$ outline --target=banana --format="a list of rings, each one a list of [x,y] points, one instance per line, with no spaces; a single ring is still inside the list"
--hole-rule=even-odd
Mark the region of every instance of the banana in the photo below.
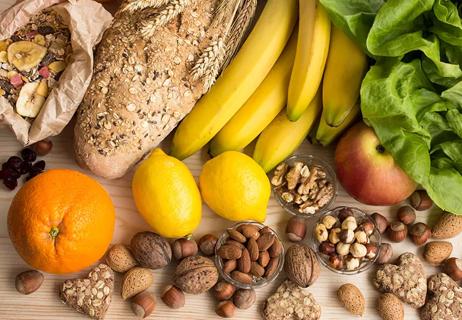
[[[14,65],[18,70],[23,71],[28,71],[33,68],[39,65],[39,64],[47,52],[47,48],[32,42],[28,41],[19,41],[13,43],[9,45],[7,50],[8,54],[8,61]]]
[[[289,86],[287,112],[288,118],[292,121],[298,120],[309,105],[311,101],[315,96],[320,86],[326,63],[329,47],[331,24],[326,11],[320,4],[318,0],[300,0],[299,28],[297,52]]]
[[[293,122],[288,119],[285,110],[281,112],[261,134],[257,141],[253,155],[254,160],[259,163],[266,172],[270,171],[295,151],[301,144],[308,134],[312,126],[319,116],[321,109],[321,93],[318,92],[308,107],[297,121]]]
[[[332,127],[336,127],[342,124],[351,111],[355,106],[359,98],[361,84],[368,67],[367,57],[361,48],[340,29],[336,27],[333,27],[332,35],[323,83],[323,112],[326,123]]]
[[[322,115],[317,129],[315,138],[316,142],[320,143],[321,145],[326,146],[330,144],[357,119],[360,113],[360,109],[359,104],[356,104],[349,112],[344,120],[339,126],[335,127],[330,126],[326,121],[325,117],[326,113],[326,109],[323,109]]]
[[[16,112],[23,117],[34,118],[37,116],[47,97],[41,95],[37,93],[40,85],[40,81],[33,82],[24,84],[20,91],[18,98],[16,102]]]
[[[261,133],[286,105],[287,99],[287,89],[293,65],[297,43],[297,32],[295,31],[286,47],[276,63],[268,75],[255,92],[238,112],[234,116],[212,140],[210,146],[210,153],[215,156],[223,152],[232,150],[239,151],[243,149]]]
[[[201,98],[192,111],[183,121],[177,129],[174,137],[171,151],[172,155],[180,159],[184,159],[197,151],[211,140],[246,102],[266,77],[282,52],[294,28],[297,18],[297,0],[268,0],[254,28],[236,56],[207,94]]]

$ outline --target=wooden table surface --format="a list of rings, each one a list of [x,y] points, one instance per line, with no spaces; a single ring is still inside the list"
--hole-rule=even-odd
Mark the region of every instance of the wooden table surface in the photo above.
[[[0,184],[0,319],[5,320],[48,319],[46,320],[81,319],[85,318],[60,302],[57,292],[58,285],[65,279],[86,275],[86,269],[80,273],[65,276],[45,275],[45,280],[40,290],[29,296],[18,294],[14,287],[14,279],[16,274],[28,268],[15,251],[8,237],[6,222],[8,209],[15,192],[8,191]],[[349,282],[359,287],[366,298],[367,308],[365,319],[380,319],[375,311],[375,305],[378,294],[371,282],[373,271],[353,276],[342,276],[322,268],[319,280],[308,289],[322,306],[322,319],[356,319],[342,308],[336,298],[336,290],[341,284]],[[134,205],[129,187],[132,175],[131,171],[124,178],[110,181],[98,179],[110,193],[116,207],[117,220],[115,233],[113,239],[114,243],[128,243],[133,234],[150,228],[138,215]],[[159,298],[164,287],[170,283],[173,271],[173,265],[165,269],[154,271],[155,277],[154,285],[149,289],[158,299],[157,309],[149,319],[219,319],[214,312],[215,300],[208,294],[196,296],[187,295],[185,308],[173,311],[164,306]],[[53,138],[54,147],[51,153],[45,157],[48,168],[68,168],[81,170],[73,160],[72,141],[72,124],[70,124],[61,135]],[[220,234],[224,228],[234,224],[217,216],[204,205],[202,222],[194,234],[197,239],[205,233]],[[265,300],[285,277],[282,273],[275,283],[257,290],[258,299],[256,304],[248,310],[238,310],[234,319],[258,319]],[[120,296],[120,276],[116,276],[116,286],[112,303],[105,319],[134,319],[128,303],[123,301]],[[290,215],[281,208],[274,199],[270,200],[266,223],[277,230],[284,239],[284,228]],[[6,127],[0,128],[0,163],[6,161],[8,157],[17,153],[21,148],[10,131]],[[357,206],[370,212],[379,211],[391,218],[396,211],[397,207],[390,208],[365,206],[352,199],[340,188],[334,206],[342,205]],[[306,141],[297,153],[311,153],[333,164],[333,149],[313,146]],[[196,178],[200,172],[204,159],[200,154],[196,154],[185,161]],[[395,256],[407,251],[423,254],[407,239],[402,243],[393,245]],[[418,212],[418,220],[426,222],[435,218],[441,211],[434,207],[430,212]],[[462,245],[462,236],[451,240],[455,247],[453,255],[461,257]],[[405,319],[418,319],[418,313],[406,305],[405,310]],[[0,0],[0,12],[11,4],[13,0]],[[426,265],[428,276],[437,270]]]

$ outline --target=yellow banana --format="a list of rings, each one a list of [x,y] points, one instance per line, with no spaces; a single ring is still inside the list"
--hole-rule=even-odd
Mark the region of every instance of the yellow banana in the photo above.
[[[316,94],[320,86],[327,58],[329,47],[331,25],[327,13],[324,8],[320,5],[318,0],[300,0],[299,29],[297,51],[294,66],[291,77],[288,93],[288,101],[287,112],[288,118],[292,121],[298,120],[309,105]]]
[[[269,74],[255,92],[238,112],[234,116],[212,140],[210,146],[210,153],[214,156],[228,150],[240,151],[256,138],[261,133],[286,105],[287,99],[287,89],[293,65],[297,43],[297,32],[295,31],[292,36],[283,52]]]
[[[318,92],[308,107],[297,121],[293,122],[288,119],[285,110],[281,112],[261,134],[257,141],[253,155],[254,160],[258,162],[267,173],[293,153],[301,144],[308,134],[312,126],[319,116],[321,109],[321,93]]]
[[[367,57],[361,48],[340,29],[336,27],[333,27],[327,63],[323,83],[323,113],[326,123],[331,126],[336,127],[342,124],[351,111],[355,106],[359,98],[361,84],[368,67]]]
[[[322,145],[326,146],[330,144],[357,119],[360,113],[360,109],[359,104],[355,104],[354,106],[347,115],[343,122],[337,127],[333,127],[328,124],[325,119],[326,110],[324,109],[317,129],[316,134],[315,140]]]
[[[282,52],[294,28],[297,18],[297,0],[268,0],[254,28],[243,45],[239,52],[211,89],[196,105],[192,111],[183,121],[178,128],[173,138],[172,155],[180,159],[184,159],[197,151],[210,141],[216,134],[223,127],[251,96],[268,74]]]

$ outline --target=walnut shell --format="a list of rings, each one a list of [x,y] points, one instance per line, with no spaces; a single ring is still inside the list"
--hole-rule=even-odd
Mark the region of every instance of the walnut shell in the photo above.
[[[140,265],[140,266],[152,269],[158,269],[163,267],[167,265],[171,262],[172,257],[172,253],[170,245],[167,240],[160,236],[152,232],[140,232],[133,237],[131,241],[131,247],[133,255]]]
[[[200,256],[190,256],[182,260],[178,265],[175,272],[175,277],[174,281],[176,286],[186,293],[191,294],[200,294],[205,292],[212,288],[218,282],[218,271],[213,261],[208,258]]]
[[[318,277],[320,272],[320,268],[316,257],[316,253],[312,249],[305,245],[296,244],[290,247],[287,251],[285,258],[285,262],[284,269],[287,274],[289,279],[294,282],[299,286],[305,288],[309,286],[316,281]]]

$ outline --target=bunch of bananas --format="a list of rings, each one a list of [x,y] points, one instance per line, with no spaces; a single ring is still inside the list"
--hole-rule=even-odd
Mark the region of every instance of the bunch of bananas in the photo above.
[[[188,157],[210,142],[210,154],[216,155],[229,150],[241,151],[258,137],[252,157],[268,172],[296,150],[309,133],[313,126],[318,123],[315,138],[320,144],[328,145],[359,115],[359,92],[361,83],[367,68],[367,59],[361,48],[339,29],[332,26],[325,9],[316,0],[268,0],[258,21],[237,55],[211,89],[199,102],[178,128],[173,139],[172,155],[181,159]]]

